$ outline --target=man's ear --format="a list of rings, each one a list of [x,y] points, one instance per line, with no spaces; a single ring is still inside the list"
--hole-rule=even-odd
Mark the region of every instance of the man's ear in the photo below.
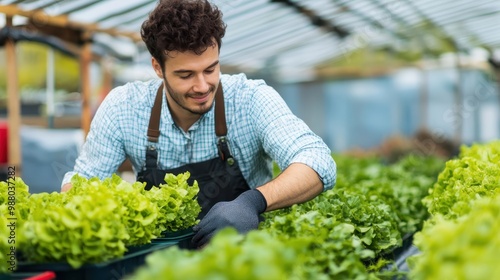
[[[161,66],[158,61],[154,58],[152,58],[152,65],[155,72],[159,78],[163,78],[163,74]]]

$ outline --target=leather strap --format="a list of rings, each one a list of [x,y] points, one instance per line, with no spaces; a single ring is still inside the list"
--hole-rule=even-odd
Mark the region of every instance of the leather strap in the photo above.
[[[225,115],[225,108],[223,95],[223,91],[221,82],[220,81],[216,92],[215,101],[215,127],[216,135],[219,137],[226,136],[227,132],[227,129]]]
[[[158,89],[154,104],[151,112],[148,129],[147,135],[148,137],[148,141],[157,143],[160,135],[159,126],[161,113],[163,88],[163,82]]]
[[[160,134],[159,126],[160,122],[161,111],[163,95],[163,82],[158,89],[154,104],[152,109],[147,133],[148,141],[157,143],[159,138]],[[227,130],[225,115],[225,111],[223,94],[222,85],[220,81],[219,83],[215,98],[215,129],[217,137],[226,136]]]

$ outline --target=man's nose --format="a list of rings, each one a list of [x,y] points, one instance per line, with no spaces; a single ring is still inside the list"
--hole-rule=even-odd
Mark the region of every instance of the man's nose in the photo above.
[[[196,79],[195,78],[195,83],[193,87],[193,90],[196,92],[204,93],[208,92],[210,87],[205,76],[202,74],[203,75],[198,75]]]

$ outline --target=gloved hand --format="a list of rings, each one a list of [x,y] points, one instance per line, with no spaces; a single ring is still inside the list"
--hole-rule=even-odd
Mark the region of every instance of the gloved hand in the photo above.
[[[191,240],[196,249],[203,246],[216,234],[216,232],[226,227],[233,227],[240,233],[245,233],[253,229],[257,229],[259,224],[259,215],[265,211],[267,207],[267,203],[261,191],[254,189],[243,192],[235,199],[231,201],[225,201],[216,203],[199,223],[193,227],[195,234]]]

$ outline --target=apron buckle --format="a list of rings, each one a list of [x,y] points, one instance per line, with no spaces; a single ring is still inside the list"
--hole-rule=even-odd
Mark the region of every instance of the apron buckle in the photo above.
[[[230,152],[229,146],[229,142],[226,136],[220,136],[222,137],[218,137],[218,141],[217,144],[220,158],[224,161],[227,161],[231,166],[234,162],[234,160]]]

